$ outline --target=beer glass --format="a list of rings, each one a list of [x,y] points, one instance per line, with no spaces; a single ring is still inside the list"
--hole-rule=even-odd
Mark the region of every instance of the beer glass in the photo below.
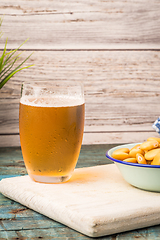
[[[21,148],[23,157],[27,171],[33,181],[47,183],[59,183],[67,181],[70,178],[78,160],[82,142],[84,126],[84,122],[85,108],[83,87],[82,84],[73,82],[67,84],[63,81],[59,82],[44,82],[40,81],[38,82],[22,84],[22,91],[19,109],[19,124]]]

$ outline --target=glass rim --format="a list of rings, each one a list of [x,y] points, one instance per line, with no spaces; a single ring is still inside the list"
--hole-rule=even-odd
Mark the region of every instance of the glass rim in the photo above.
[[[79,86],[84,87],[83,82],[84,81],[70,81],[66,80],[68,81],[64,80],[48,80],[50,81],[46,80],[47,81],[43,80],[34,80],[36,81],[24,82],[26,81],[22,82],[22,84],[20,85],[24,86],[39,87],[43,87],[41,88],[45,87],[50,86],[54,87],[55,85],[55,87],[60,86],[64,87],[69,86]]]
[[[70,98],[77,99],[81,100],[84,104],[85,102],[84,91],[84,87],[82,82],[72,81],[44,81],[46,80],[38,81],[40,80],[37,81],[23,82],[21,86],[21,96],[20,101],[34,97],[35,98],[42,98],[47,97],[54,98],[58,96]]]

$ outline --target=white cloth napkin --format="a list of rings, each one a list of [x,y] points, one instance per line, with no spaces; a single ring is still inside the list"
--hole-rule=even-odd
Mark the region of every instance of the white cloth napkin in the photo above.
[[[160,194],[158,193],[144,191],[133,187],[124,181],[116,166],[112,164],[94,167],[78,169],[75,170],[71,179],[67,183],[57,184],[45,184],[33,182],[28,176],[23,176],[4,179],[0,181],[0,192],[6,196],[34,210],[66,225],[86,235],[93,237],[97,237],[139,228],[160,224]]]

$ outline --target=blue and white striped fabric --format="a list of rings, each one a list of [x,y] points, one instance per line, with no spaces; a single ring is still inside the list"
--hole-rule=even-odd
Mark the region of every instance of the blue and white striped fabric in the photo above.
[[[160,117],[158,117],[158,118],[154,123],[152,126],[154,130],[155,128],[156,132],[158,132],[160,135]]]

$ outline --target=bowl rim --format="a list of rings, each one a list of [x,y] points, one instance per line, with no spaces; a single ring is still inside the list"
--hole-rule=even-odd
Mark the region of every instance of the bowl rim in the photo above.
[[[152,165],[144,164],[134,163],[126,162],[112,158],[110,155],[110,152],[114,150],[118,149],[122,147],[128,147],[128,149],[130,145],[131,146],[133,147],[135,145],[140,144],[142,143],[129,143],[131,144],[126,144],[118,145],[110,149],[106,152],[106,157],[110,160],[116,163],[117,163],[130,166],[142,167],[145,168],[143,167],[150,168],[160,168],[160,165]]]

